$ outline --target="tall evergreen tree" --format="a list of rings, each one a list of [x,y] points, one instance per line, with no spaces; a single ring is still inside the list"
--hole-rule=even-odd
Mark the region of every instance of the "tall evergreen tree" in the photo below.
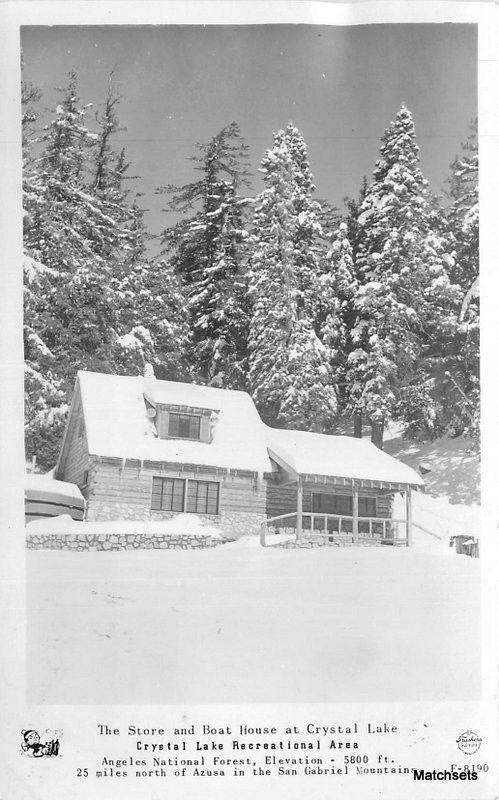
[[[347,228],[347,239],[351,246],[352,264],[352,276],[357,288],[357,274],[356,269],[357,255],[360,245],[362,233],[358,220],[367,191],[368,185],[367,177],[364,175],[359,194],[357,199],[346,197],[344,200],[347,210],[346,222]],[[346,375],[344,370],[343,379],[343,397],[342,408],[353,412],[353,430],[355,438],[362,438],[363,432],[363,417],[362,408],[358,405],[349,408],[348,397],[348,387],[346,381]],[[346,314],[347,318],[346,325],[348,333],[345,349],[345,366],[351,350],[355,349],[350,334],[354,327],[356,316],[351,297],[347,305]]]
[[[115,209],[111,215],[109,205],[95,190],[93,182],[93,156],[100,137],[87,126],[88,106],[80,105],[77,75],[72,72],[54,116],[37,137],[37,158],[26,158],[23,178],[25,221],[24,240],[30,263],[43,266],[32,270],[36,276],[27,281],[25,319],[32,331],[26,336],[28,354],[32,353],[34,333],[43,344],[45,358],[51,358],[56,391],[51,392],[51,404],[44,424],[40,414],[33,411],[46,402],[47,386],[29,379],[27,386],[27,425],[45,425],[45,433],[39,430],[38,441],[44,439],[53,443],[39,459],[42,466],[50,466],[49,455],[54,462],[57,452],[55,438],[60,434],[65,408],[73,386],[75,373],[78,368],[112,371],[111,348],[116,336],[116,302],[112,282],[114,264],[120,253],[123,236]]]
[[[347,362],[351,346],[350,332],[354,321],[353,299],[357,286],[353,250],[349,237],[347,223],[342,221],[332,235],[326,258],[326,269],[320,277],[320,290],[318,305],[321,314],[320,333],[321,340],[329,349],[334,378],[338,393],[339,413],[347,406],[348,394],[345,390]]]
[[[479,388],[479,331],[480,319],[478,281],[479,273],[478,163],[477,121],[471,125],[469,137],[463,145],[462,152],[451,164],[450,195],[452,202],[447,215],[448,229],[453,249],[449,270],[454,280],[459,286],[461,291],[457,313],[457,324],[451,340],[447,337],[444,355],[445,368],[445,418],[448,430],[452,433],[466,433],[477,436],[479,429],[480,395]]]
[[[249,386],[263,419],[270,424],[316,430],[325,430],[330,426],[337,408],[336,393],[332,384],[330,352],[317,335],[317,301],[319,290],[320,256],[317,245],[317,238],[321,231],[318,219],[320,209],[312,196],[314,189],[305,142],[297,129],[292,124],[274,135],[274,145],[264,156],[261,167],[265,188],[256,199],[249,271],[252,312],[249,340]]]
[[[179,279],[168,262],[158,259],[149,259],[146,246],[147,235],[143,219],[144,213],[135,199],[129,210],[129,238],[119,270],[115,276],[116,292],[119,299],[117,314],[117,327],[118,335],[113,348],[114,369],[125,374],[142,374],[147,363],[151,365],[157,378],[169,380],[188,380],[192,378],[188,357],[191,344],[189,325],[185,314],[186,300]]]
[[[192,362],[202,380],[229,388],[242,388],[244,384],[247,318],[243,270],[247,233],[245,227],[245,210],[248,202],[240,193],[248,184],[248,149],[241,137],[237,123],[230,123],[206,144],[197,144],[198,152],[192,159],[196,170],[201,173],[200,179],[180,187],[170,185],[159,190],[173,195],[167,209],[183,214],[194,211],[163,233],[163,242],[170,250],[170,263],[185,285],[188,295],[188,311],[193,334]]]
[[[358,219],[360,215],[362,206],[366,196],[368,188],[368,184],[367,177],[364,175],[361,185],[358,197],[357,199],[348,197],[344,198],[344,202],[347,209],[347,213],[346,220],[348,239],[352,248],[352,255],[355,263],[360,244],[362,237],[362,230],[359,224]]]
[[[350,354],[347,375],[350,408],[354,412],[363,412],[371,422],[373,431],[372,440],[382,447],[384,423],[396,414],[401,391],[412,383],[425,349],[440,322],[438,310],[450,303],[455,291],[446,272],[446,242],[430,226],[431,212],[426,181],[421,172],[413,122],[410,111],[403,105],[384,135],[372,180],[367,189],[358,220],[360,238],[357,256],[357,272],[359,284],[353,301],[357,316],[352,332],[352,340],[355,347]]]
[[[448,246],[445,262],[455,292],[442,303],[439,297],[434,297],[433,310],[437,317],[432,339],[425,351],[414,378],[402,391],[399,408],[406,425],[406,434],[413,437],[432,438],[445,433],[452,435],[466,434],[477,436],[479,428],[479,312],[478,289],[478,155],[476,137],[476,125],[473,125],[468,141],[464,143],[462,154],[451,163],[450,189],[448,196],[451,202],[445,208],[439,198],[430,198],[430,223],[436,234],[446,238]]]

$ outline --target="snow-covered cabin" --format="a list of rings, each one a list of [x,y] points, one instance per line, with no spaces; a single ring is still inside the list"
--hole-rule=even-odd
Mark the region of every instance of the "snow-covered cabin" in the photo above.
[[[244,392],[161,380],[151,377],[131,377],[79,371],[71,409],[54,477],[78,485],[87,502],[87,519],[162,519],[183,512],[201,514],[216,522],[232,537],[259,532],[263,522],[275,528],[294,527],[299,535],[308,529],[333,531],[355,537],[382,535],[386,538],[394,535],[389,523],[394,492],[406,492],[409,521],[411,488],[419,488],[423,482],[417,472],[376,448],[369,442],[349,437],[273,429],[263,423],[250,396]]]

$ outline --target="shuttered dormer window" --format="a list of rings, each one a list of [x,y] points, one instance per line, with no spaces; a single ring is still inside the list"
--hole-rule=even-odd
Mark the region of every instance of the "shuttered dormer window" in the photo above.
[[[200,428],[201,418],[199,415],[169,412],[168,434],[170,437],[196,440],[200,440]]]

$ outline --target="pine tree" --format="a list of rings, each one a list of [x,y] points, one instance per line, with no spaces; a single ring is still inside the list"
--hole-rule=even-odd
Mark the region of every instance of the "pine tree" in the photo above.
[[[170,185],[159,190],[173,195],[167,209],[180,213],[195,212],[164,232],[163,243],[169,247],[171,264],[185,286],[188,296],[188,312],[193,334],[192,362],[202,381],[230,388],[243,388],[246,352],[247,309],[245,303],[246,290],[243,271],[247,233],[245,229],[245,212],[248,202],[239,192],[248,185],[248,149],[241,137],[237,123],[230,123],[206,144],[197,144],[198,153],[191,158],[202,177],[198,180],[180,187]]]
[[[191,343],[190,332],[186,315],[186,300],[179,280],[172,268],[166,261],[148,258],[146,244],[147,237],[143,217],[144,213],[135,199],[129,210],[129,238],[125,251],[125,256],[115,279],[115,287],[119,302],[117,314],[117,336],[113,349],[114,370],[127,374],[142,374],[146,364],[151,365],[157,378],[169,380],[190,380],[192,376],[188,363],[188,355]]]
[[[24,353],[25,375],[25,446],[27,454],[36,455],[38,464],[44,467],[52,466],[61,439],[68,407],[64,381],[60,378],[58,361],[42,337],[50,321],[50,305],[42,299],[50,295],[51,270],[27,255],[24,259]]]
[[[326,259],[326,269],[320,277],[320,292],[318,305],[321,312],[320,337],[323,343],[329,348],[331,361],[335,382],[338,386],[339,413],[342,412],[347,403],[345,391],[347,360],[351,345],[350,333],[354,320],[353,298],[357,287],[352,246],[348,234],[347,222],[341,222],[332,235]]]
[[[92,159],[98,135],[90,130],[86,123],[88,107],[79,104],[77,76],[72,72],[54,116],[37,137],[37,158],[25,158],[23,179],[24,199],[24,245],[31,262],[43,265],[35,279],[27,283],[25,316],[28,363],[33,361],[33,341],[43,342],[43,356],[51,359],[54,391],[49,390],[46,381],[27,380],[27,426],[38,425],[38,445],[45,441],[44,453],[37,453],[39,463],[49,468],[57,456],[57,440],[78,367],[112,372],[111,345],[116,335],[114,328],[116,303],[112,293],[113,249],[118,253],[120,237],[116,235],[117,225],[109,210],[92,188]],[[45,433],[39,428],[43,421],[36,410],[48,402],[51,409],[46,415]],[[58,419],[59,428],[53,424]]]
[[[447,336],[444,354],[445,373],[444,390],[447,428],[452,434],[465,433],[478,437],[479,429],[480,397],[479,386],[479,328],[480,322],[478,280],[479,272],[478,162],[477,125],[476,120],[471,126],[469,137],[463,145],[461,154],[451,163],[450,196],[452,202],[447,215],[448,230],[453,250],[449,269],[454,280],[460,287],[459,305],[456,310],[457,322],[452,338]]]
[[[381,447],[385,421],[396,415],[401,391],[413,384],[419,364],[441,321],[440,309],[452,302],[455,292],[446,270],[446,242],[431,226],[431,212],[426,181],[421,172],[412,115],[403,105],[384,135],[372,180],[367,189],[358,220],[360,238],[357,256],[357,274],[359,282],[353,302],[357,316],[352,331],[353,350],[349,355],[347,376],[350,411],[364,413],[371,420],[374,442]]]
[[[359,194],[357,199],[346,197],[344,201],[347,209],[346,223],[347,227],[347,237],[351,247],[352,263],[352,278],[357,289],[357,272],[356,263],[362,235],[358,220],[361,207],[366,195],[368,186],[367,177],[364,175]],[[346,310],[348,335],[345,350],[345,367],[350,351],[355,348],[352,344],[350,333],[354,327],[356,315],[351,296]],[[350,409],[353,413],[353,433],[356,438],[362,438],[363,428],[363,420],[362,409],[357,405]],[[346,381],[346,370],[344,370],[343,379],[344,394],[341,408],[349,410],[348,395],[348,387]]]
[[[23,334],[24,344],[25,398],[25,446],[27,454],[36,454],[40,465],[51,465],[63,428],[66,411],[65,394],[58,373],[58,363],[43,337],[50,315],[50,308],[47,301],[50,290],[50,281],[56,275],[52,270],[34,259],[27,253],[23,261],[24,295]],[[36,106],[42,95],[38,87],[23,79],[21,89],[22,119],[23,187],[24,194],[41,202],[41,188],[36,179],[35,166],[37,160],[31,147],[36,139],[36,124],[38,117]],[[29,216],[25,210],[23,222],[25,229],[29,229]]]
[[[412,437],[429,438],[444,434],[478,436],[479,428],[479,312],[478,289],[478,158],[475,123],[461,154],[451,164],[450,190],[448,194],[451,202],[446,208],[438,197],[430,198],[430,224],[436,233],[447,240],[446,268],[453,283],[454,292],[443,304],[437,296],[433,305],[435,320],[432,339],[425,351],[414,378],[402,391],[399,407],[406,425],[406,433]]]
[[[317,335],[316,305],[319,291],[320,257],[316,239],[322,233],[318,220],[319,206],[311,197],[314,190],[304,139],[291,123],[286,129],[274,135],[274,145],[264,156],[261,167],[265,187],[255,201],[254,227],[250,243],[251,249],[249,277],[252,306],[249,341],[249,385],[262,418],[270,424],[324,431],[331,423],[336,411],[336,393],[332,384],[330,352]]]
[[[347,211],[346,222],[348,239],[352,248],[352,256],[355,263],[360,244],[362,237],[362,230],[359,224],[358,219],[360,215],[362,206],[366,196],[368,188],[367,176],[363,176],[358,198],[357,199],[346,197],[344,201]]]

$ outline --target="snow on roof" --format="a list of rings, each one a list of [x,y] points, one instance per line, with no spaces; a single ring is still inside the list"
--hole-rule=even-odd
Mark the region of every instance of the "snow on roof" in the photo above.
[[[25,492],[31,493],[35,492],[45,493],[48,495],[57,495],[73,499],[77,499],[81,501],[83,497],[79,489],[75,484],[55,479],[52,477],[52,473],[45,474],[33,473],[27,473],[24,482],[25,488]]]
[[[381,482],[400,483],[415,485],[425,485],[421,476],[411,468],[383,452],[369,441],[346,436],[336,436],[293,430],[273,429],[266,426],[266,437],[268,447],[297,473],[352,478]]]
[[[81,393],[89,453],[93,455],[121,458],[201,465],[229,469],[238,469],[262,473],[272,470],[267,452],[263,426],[250,396],[243,392],[149,378],[120,376],[80,371],[78,377]],[[163,403],[211,409],[219,412],[211,443],[157,438],[154,427],[147,418],[144,394],[155,403]]]
[[[345,436],[333,436],[293,430],[271,429],[262,422],[251,397],[244,392],[191,384],[157,380],[151,377],[131,377],[82,371],[78,373],[89,453],[97,456],[178,463],[227,469],[237,469],[262,473],[272,471],[269,449],[297,473],[362,479],[384,482],[424,485],[424,481],[413,469],[381,451],[369,442]],[[218,412],[211,443],[178,439],[162,439],[157,437],[154,424],[147,418],[145,397],[154,404],[167,404],[214,410]]]
[[[250,399],[246,393],[232,390],[221,389],[202,385],[158,380],[154,378],[144,378],[144,393],[155,403],[161,403],[173,405],[185,405],[198,408],[218,410],[227,404],[239,406],[244,397]]]

